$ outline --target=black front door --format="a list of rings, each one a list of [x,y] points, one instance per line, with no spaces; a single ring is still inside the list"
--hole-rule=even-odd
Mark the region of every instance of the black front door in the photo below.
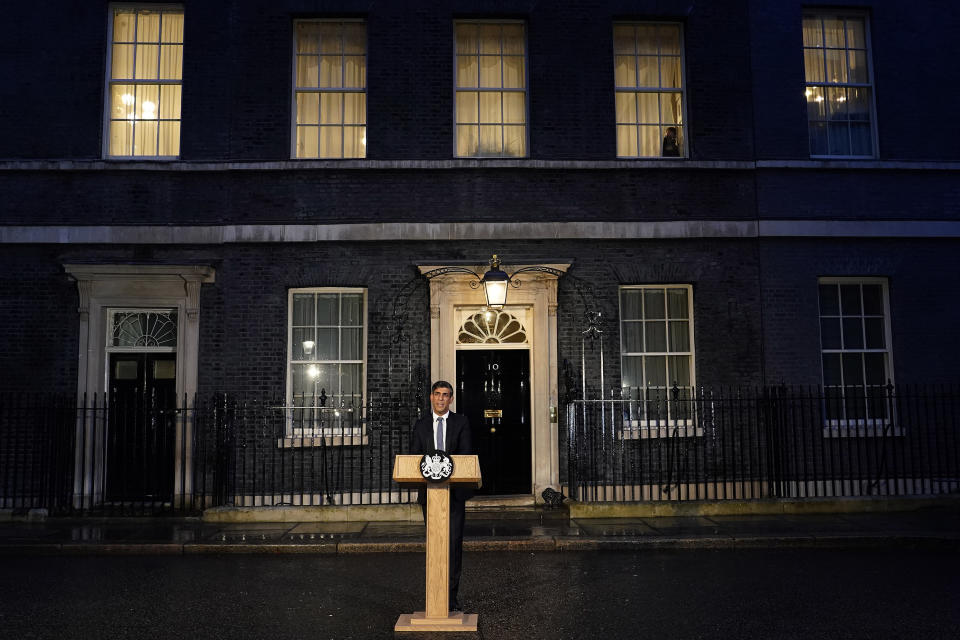
[[[457,370],[458,374],[457,411],[466,415],[470,420],[474,450],[479,456],[483,485],[478,494],[527,494],[531,493],[531,429],[529,383],[529,350],[462,350],[457,352]]]
[[[106,451],[106,500],[111,501],[169,501],[173,495],[174,451],[176,420],[176,363],[174,354],[136,353],[115,353],[110,356],[110,385]]]

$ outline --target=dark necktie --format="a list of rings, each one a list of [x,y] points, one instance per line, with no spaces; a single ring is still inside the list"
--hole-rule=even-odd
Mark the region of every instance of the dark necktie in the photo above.
[[[436,437],[437,449],[442,450],[444,449],[444,419],[441,417],[437,417],[437,435]]]

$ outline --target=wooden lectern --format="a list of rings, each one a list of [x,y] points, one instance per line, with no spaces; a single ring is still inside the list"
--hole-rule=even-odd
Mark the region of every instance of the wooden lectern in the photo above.
[[[478,614],[450,613],[449,606],[450,484],[454,483],[476,488],[481,486],[481,475],[478,457],[474,455],[452,455],[453,473],[449,479],[441,482],[428,482],[421,473],[420,464],[423,455],[397,455],[395,461],[393,480],[402,485],[427,485],[426,543],[426,610],[401,615],[395,625],[394,631],[477,631]]]

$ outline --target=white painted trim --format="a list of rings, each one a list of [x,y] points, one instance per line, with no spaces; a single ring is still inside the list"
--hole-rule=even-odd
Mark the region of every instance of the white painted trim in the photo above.
[[[610,240],[797,237],[902,238],[960,238],[960,221],[943,220],[891,221],[794,220],[686,220],[680,221],[593,222],[539,222],[497,223],[470,222],[426,223],[405,222],[383,223],[294,225],[278,224],[254,225],[184,225],[178,226],[128,225],[80,226],[0,226],[0,244],[197,244],[216,245],[250,243],[429,241],[500,240]]]
[[[142,171],[187,172],[329,170],[449,170],[495,168],[570,170],[608,170],[613,169],[636,170],[738,170],[779,169],[880,171],[899,170],[960,171],[960,162],[922,160],[918,161],[861,159],[758,160],[754,161],[732,160],[692,160],[681,158],[645,158],[610,160],[549,160],[525,158],[460,158],[441,160],[297,159],[275,161],[188,161],[147,157],[109,158],[97,160],[67,159],[21,160],[0,160],[0,171]]]
[[[536,498],[546,487],[559,487],[559,459],[558,426],[554,421],[558,384],[558,338],[556,318],[558,277],[547,273],[521,274],[523,286],[510,289],[504,310],[526,308],[526,324],[528,343],[519,347],[530,350],[532,492]],[[481,308],[485,306],[483,290],[469,287],[472,275],[460,273],[449,273],[430,279],[431,380],[449,380],[457,389],[456,360],[456,337],[461,317],[457,310],[463,307]],[[564,272],[570,268],[569,262],[543,265]],[[419,265],[421,275],[444,265]],[[465,265],[481,274],[489,265]],[[513,274],[520,265],[503,265],[501,269]],[[505,345],[488,345],[499,349]]]

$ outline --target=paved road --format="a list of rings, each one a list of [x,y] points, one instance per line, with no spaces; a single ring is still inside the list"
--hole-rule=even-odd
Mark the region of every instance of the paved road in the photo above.
[[[463,601],[469,611],[480,612],[480,634],[436,634],[429,637],[531,638],[770,639],[861,638],[960,639],[960,554],[951,551],[915,550],[784,549],[698,550],[556,553],[485,552],[465,554]],[[390,638],[397,615],[422,608],[423,555],[396,553],[355,555],[211,556],[4,557],[0,566],[0,637],[7,639],[74,638],[184,638],[263,639]]]

